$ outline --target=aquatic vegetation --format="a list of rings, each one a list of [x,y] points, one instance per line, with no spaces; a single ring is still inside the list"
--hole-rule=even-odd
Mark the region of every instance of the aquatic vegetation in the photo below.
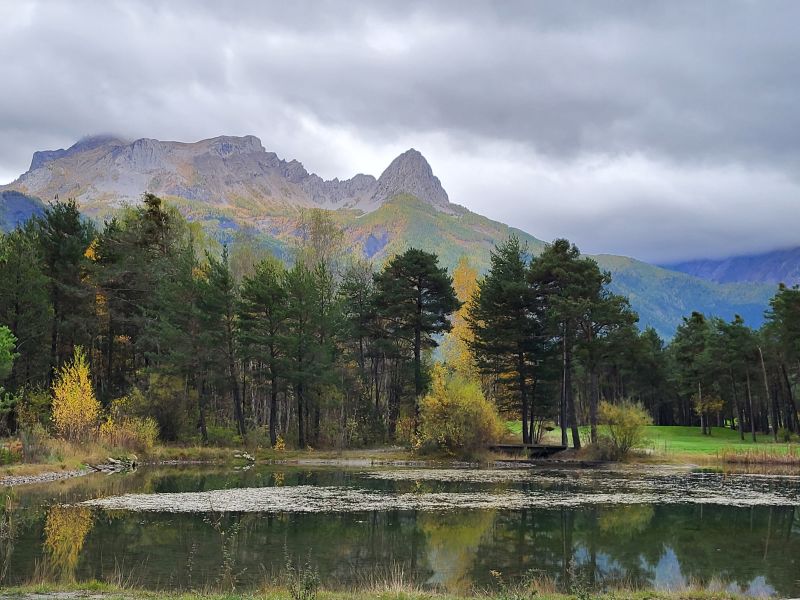
[[[675,504],[711,504],[733,506],[800,506],[800,492],[795,488],[772,488],[749,476],[724,476],[688,473],[681,476],[638,478],[612,476],[592,478],[589,485],[579,480],[529,474],[527,482],[541,484],[527,489],[503,489],[488,491],[398,493],[349,487],[300,485],[283,487],[241,488],[192,492],[149,494],[129,494],[89,500],[82,504],[113,510],[184,512],[233,511],[237,512],[296,513],[406,510],[437,511],[455,509],[520,509],[536,507],[570,507],[594,505]],[[439,472],[440,477],[454,476],[459,470]],[[490,482],[504,471],[496,471],[486,476]],[[465,472],[463,476],[480,477],[480,471]],[[398,471],[410,475],[414,472]],[[522,474],[512,472],[517,478]]]

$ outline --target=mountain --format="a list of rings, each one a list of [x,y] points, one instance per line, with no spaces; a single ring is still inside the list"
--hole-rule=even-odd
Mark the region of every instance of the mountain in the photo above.
[[[796,247],[759,254],[738,256],[719,260],[696,260],[663,266],[664,268],[689,274],[703,279],[720,283],[741,282],[753,282],[774,284],[783,283],[790,285],[800,284],[800,247]]]
[[[124,205],[139,202],[143,192],[153,192],[175,205],[189,219],[200,223],[218,241],[237,243],[241,238],[267,247],[284,257],[297,231],[297,218],[302,208],[317,207],[333,210],[333,217],[344,231],[351,248],[377,263],[411,245],[437,253],[444,265],[452,268],[463,254],[481,269],[487,268],[490,249],[514,232],[535,255],[545,243],[529,234],[476,214],[452,202],[423,154],[412,148],[394,159],[378,178],[360,173],[347,180],[325,180],[307,170],[296,160],[287,161],[265,150],[258,138],[223,136],[193,143],[167,142],[150,139],[127,141],[111,135],[85,138],[69,148],[35,153],[29,170],[9,185],[1,187],[3,215],[21,202],[18,198],[75,198],[82,210],[91,217],[102,221]],[[624,257],[602,255],[595,257],[601,267],[613,274],[612,290],[627,295],[640,316],[642,325],[652,325],[665,337],[670,337],[683,316],[695,309],[729,319],[738,313],[757,327],[775,287],[771,285],[719,284]]]
[[[19,192],[12,190],[0,191],[0,231],[7,231],[16,228],[18,225],[23,224],[32,217],[41,215],[44,209],[42,202],[36,198],[28,196]]]
[[[140,139],[129,142],[113,136],[98,136],[83,139],[69,148],[34,153],[30,169],[7,188],[45,199],[72,197],[89,213],[101,213],[124,204],[137,202],[145,191],[167,197],[176,197],[220,207],[255,202],[260,210],[274,211],[283,207],[319,207],[329,209],[354,209],[370,212],[392,197],[403,192],[425,199],[440,210],[452,213],[454,209],[440,182],[421,153],[411,149],[397,157],[377,180],[372,176],[360,174],[346,180],[325,180],[309,172],[297,160],[285,161],[272,152],[267,152],[255,136],[234,137],[224,136],[192,143]]]

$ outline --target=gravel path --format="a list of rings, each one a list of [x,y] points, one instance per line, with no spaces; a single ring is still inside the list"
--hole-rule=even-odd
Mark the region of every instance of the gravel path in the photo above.
[[[92,471],[85,469],[81,470],[61,471],[48,472],[32,475],[23,475],[7,476],[0,478],[0,487],[11,487],[30,484],[47,483],[82,476]]]

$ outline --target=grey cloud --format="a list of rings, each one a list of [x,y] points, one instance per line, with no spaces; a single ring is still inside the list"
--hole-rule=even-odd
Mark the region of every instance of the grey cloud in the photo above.
[[[313,163],[306,166],[328,176],[349,176],[377,152],[417,139],[443,139],[431,152],[478,156],[487,144],[516,149],[519,160],[551,161],[565,171],[591,155],[621,161],[635,154],[665,166],[661,175],[676,175],[703,164],[711,169],[776,170],[795,179],[800,156],[796,132],[800,130],[800,83],[795,62],[800,53],[800,4],[788,1],[674,2],[484,2],[456,0],[437,2],[176,2],[23,2],[0,5],[0,176],[23,172],[34,150],[68,145],[82,135],[108,130],[127,136],[192,140],[220,134],[258,134],[270,150]],[[504,200],[470,195],[470,171],[451,168],[447,175],[463,193],[452,199],[493,216],[528,210],[532,233],[538,234],[536,197],[512,189]],[[581,203],[591,202],[612,221],[616,204],[564,185],[562,221],[572,217],[576,236],[604,243],[608,240],[581,219]],[[701,232],[681,212],[681,199],[662,192],[659,211],[676,211],[682,227]],[[328,145],[342,136],[319,136],[309,122],[355,139],[350,151]],[[694,218],[712,218],[729,201],[722,192],[704,197],[709,209]],[[614,251],[642,252],[643,243],[614,243]],[[713,237],[706,255],[731,247]],[[754,243],[741,237],[740,250],[747,251]],[[796,188],[780,188],[796,200]],[[657,259],[662,249],[644,252]]]

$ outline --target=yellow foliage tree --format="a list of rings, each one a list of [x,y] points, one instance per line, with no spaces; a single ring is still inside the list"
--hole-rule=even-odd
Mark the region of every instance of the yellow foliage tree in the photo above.
[[[468,380],[458,374],[448,374],[441,365],[434,365],[431,391],[420,401],[420,414],[419,441],[421,447],[444,449],[449,452],[467,454],[480,450],[500,439],[504,431],[504,426],[493,404],[485,399],[478,383],[473,380]]]
[[[453,314],[451,322],[452,328],[443,341],[442,350],[444,361],[450,369],[469,380],[477,380],[479,375],[469,345],[474,338],[472,331],[466,321],[473,295],[477,287],[478,272],[466,256],[461,256],[453,272],[453,286],[459,301],[463,303],[460,309]]]
[[[69,441],[84,441],[97,426],[101,411],[101,406],[94,393],[91,382],[89,368],[85,352],[80,347],[76,347],[72,361],[61,367],[53,387],[52,419],[58,434]]]

